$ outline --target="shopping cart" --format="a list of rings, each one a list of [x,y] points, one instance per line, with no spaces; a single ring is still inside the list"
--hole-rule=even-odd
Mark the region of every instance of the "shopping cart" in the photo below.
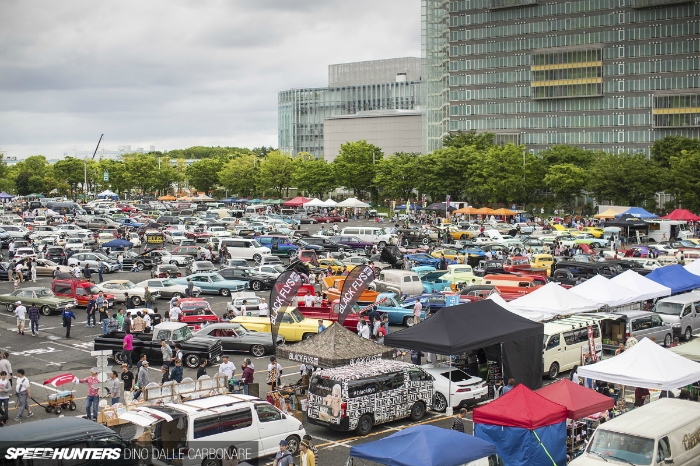
[[[43,404],[32,398],[33,401],[44,408],[48,414],[53,410],[56,414],[60,414],[63,408],[73,411],[77,408],[74,399],[74,386],[80,380],[72,374],[63,374],[53,377],[43,382],[46,393],[47,403]],[[70,390],[61,390],[58,388],[70,384]],[[54,392],[53,390],[50,391],[49,387],[53,387],[60,390]]]

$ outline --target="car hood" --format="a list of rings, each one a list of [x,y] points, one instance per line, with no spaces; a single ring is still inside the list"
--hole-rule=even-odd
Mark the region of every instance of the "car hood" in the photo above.
[[[241,337],[241,340],[247,343],[261,344],[266,345],[271,345],[273,340],[272,339],[272,334],[268,332],[261,332],[249,331],[249,333]],[[284,339],[278,338],[278,342]]]
[[[426,274],[422,277],[422,281],[432,282],[440,280],[442,276],[446,274],[447,272],[448,271],[441,270],[440,271],[436,271],[430,272]]]

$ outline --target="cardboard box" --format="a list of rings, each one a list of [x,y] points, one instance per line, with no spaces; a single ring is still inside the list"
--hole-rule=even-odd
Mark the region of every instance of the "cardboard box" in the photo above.
[[[615,340],[616,338],[617,342],[619,342],[623,341],[623,336],[625,336],[621,333],[615,335]]]
[[[305,412],[301,411],[294,411],[293,410],[292,415],[301,422],[304,422]]]

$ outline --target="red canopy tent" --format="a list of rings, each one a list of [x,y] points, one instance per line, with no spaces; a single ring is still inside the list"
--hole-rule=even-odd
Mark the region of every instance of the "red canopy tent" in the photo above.
[[[676,209],[669,214],[660,218],[664,219],[673,220],[697,221],[700,221],[700,217],[685,209]]]
[[[505,395],[486,405],[473,410],[473,422],[477,423],[513,427],[519,427],[532,430],[541,427],[559,423],[567,420],[567,410],[564,406],[551,401],[529,389],[524,384],[519,384]]]
[[[578,419],[613,408],[614,404],[614,399],[572,382],[567,379],[563,379],[537,390],[535,393],[553,402],[566,407],[569,419]]]
[[[283,205],[289,207],[300,207],[304,204],[311,201],[308,199],[302,196],[298,196],[286,202],[285,201]]]

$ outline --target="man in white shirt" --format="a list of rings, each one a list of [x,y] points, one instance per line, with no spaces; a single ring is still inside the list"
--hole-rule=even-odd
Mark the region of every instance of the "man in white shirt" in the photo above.
[[[268,306],[264,298],[261,298],[261,302],[259,304],[259,316],[262,317],[267,317],[268,315]]]
[[[206,249],[205,254],[205,256],[206,260],[211,261],[212,257],[212,252],[208,249]]]
[[[304,298],[305,306],[308,307],[313,307],[314,300],[314,296],[309,292],[311,291],[307,291],[307,293],[305,297]]]
[[[229,357],[226,355],[222,356],[223,361],[219,367],[219,373],[223,373],[226,375],[227,381],[233,379],[236,367],[233,363],[229,361]]]
[[[242,316],[246,316],[247,314],[247,300],[243,300],[242,304],[239,309],[239,313],[238,315]]]
[[[27,311],[26,307],[22,304],[20,300],[14,303],[16,306],[14,312],[16,316],[16,322],[19,334],[24,336],[24,331],[26,315]]]
[[[178,322],[179,318],[180,313],[181,315],[181,309],[176,305],[171,308],[169,312],[169,317],[171,322]]]
[[[78,261],[74,266],[72,270],[73,276],[76,278],[80,278],[81,274],[81,271],[80,264]]]
[[[368,340],[370,339],[370,332],[369,327],[366,322],[363,319],[360,323],[360,336]]]

